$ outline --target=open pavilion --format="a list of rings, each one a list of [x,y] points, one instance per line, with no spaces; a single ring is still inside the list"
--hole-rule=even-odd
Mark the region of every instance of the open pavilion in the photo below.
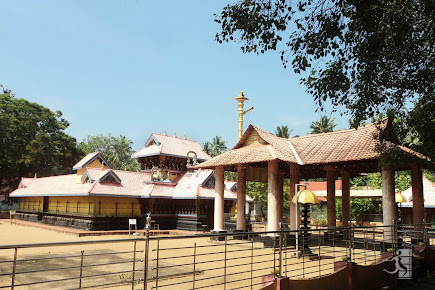
[[[428,160],[425,156],[401,145],[397,145],[398,141],[392,127],[392,122],[385,119],[379,122],[355,129],[297,137],[289,139],[278,137],[255,126],[250,125],[232,150],[199,164],[199,168],[215,169],[215,197],[214,232],[224,232],[224,171],[230,171],[237,172],[238,177],[237,192],[237,212],[242,214],[246,193],[246,181],[268,182],[267,225],[269,231],[279,231],[279,220],[283,217],[283,178],[290,178],[290,201],[296,193],[296,187],[303,179],[318,178],[327,178],[327,213],[328,227],[336,227],[335,182],[336,177],[342,177],[342,207],[343,225],[347,225],[351,219],[350,204],[350,178],[364,173],[381,172],[382,176],[383,219],[385,225],[393,225],[397,219],[396,212],[394,171],[399,170],[411,170],[412,181],[413,211],[413,223],[422,223],[424,216],[424,203],[422,185],[422,160]],[[385,166],[383,160],[385,150],[399,154],[405,162],[395,165]],[[290,204],[290,230],[296,230],[295,215],[296,205]],[[237,230],[245,231],[245,219],[243,215],[237,214]],[[384,148],[384,153],[379,149]]]

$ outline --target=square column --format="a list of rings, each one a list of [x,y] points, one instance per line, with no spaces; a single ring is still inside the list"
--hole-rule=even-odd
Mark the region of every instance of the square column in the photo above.
[[[325,164],[324,169],[326,171],[327,183],[327,223],[328,227],[336,227],[336,211],[335,190],[335,167],[332,165],[326,165]]]
[[[214,232],[219,232],[224,231],[224,170],[223,166],[217,166],[215,170],[215,190],[214,213]]]
[[[424,204],[423,187],[423,183],[422,172],[421,167],[416,163],[411,164],[411,171],[412,193],[412,202],[413,200],[412,214],[413,224],[422,224],[424,219]],[[424,228],[420,225],[419,230],[421,230]]]
[[[295,185],[300,183],[300,166],[297,164],[291,163],[290,166],[290,194],[289,198],[290,204],[290,229],[292,230],[296,230],[296,221],[294,217],[295,217],[296,213],[294,212],[298,209],[296,209],[296,204],[291,202],[293,201],[292,200],[295,195]]]
[[[278,210],[278,184],[277,180],[278,174],[278,160],[272,160],[268,162],[268,202],[267,206],[268,210],[268,215],[267,224],[268,226],[267,231],[279,231]]]
[[[349,171],[341,170],[342,184],[342,215],[343,225],[344,227],[348,227],[351,220],[351,208],[350,187],[350,175]]]
[[[238,179],[237,184],[237,225],[236,229],[242,231],[244,231],[246,227],[245,214],[244,207],[246,203],[246,167],[239,165],[237,168]]]
[[[394,232],[392,227],[397,219],[397,213],[395,199],[395,187],[394,170],[382,167],[381,173],[382,183],[382,194],[383,216],[383,226],[390,226],[384,228],[384,242],[393,242],[394,238]]]

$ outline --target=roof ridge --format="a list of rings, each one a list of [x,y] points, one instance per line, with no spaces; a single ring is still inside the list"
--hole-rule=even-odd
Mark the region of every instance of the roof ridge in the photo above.
[[[289,140],[288,138],[287,142],[293,154],[296,158],[297,161],[299,165],[304,165],[303,161],[302,160],[296,150],[291,142],[290,138]]]
[[[274,147],[273,145],[269,144],[267,145],[266,145],[268,149],[268,150],[275,159],[279,159],[277,151]]]
[[[182,137],[174,136],[167,135],[158,133],[152,133],[152,135],[157,135],[165,137],[175,138],[176,139],[188,141],[195,142],[197,143],[197,141],[190,139]]]

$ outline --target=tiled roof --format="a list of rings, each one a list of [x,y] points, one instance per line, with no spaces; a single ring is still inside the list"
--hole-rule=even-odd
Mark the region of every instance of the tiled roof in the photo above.
[[[355,129],[346,130],[327,133],[310,135],[288,139],[278,137],[257,127],[250,125],[240,140],[233,149],[198,165],[197,168],[214,168],[217,166],[226,166],[240,164],[259,163],[277,159],[289,163],[297,163],[301,165],[318,164],[328,164],[342,162],[346,162],[377,159],[381,154],[375,150],[379,143],[375,137],[379,134],[380,130],[388,129],[385,134],[390,134],[389,124],[386,119],[378,123],[369,125]],[[385,141],[386,146],[421,158],[428,159],[428,158],[408,148]],[[247,142],[254,130],[264,142]]]
[[[104,162],[110,169],[110,166],[104,159],[100,153],[101,152],[94,152],[86,155],[86,156],[73,166],[73,170],[83,169],[81,168],[83,168],[94,160],[99,157],[104,160]]]
[[[426,207],[430,207],[434,208],[435,206],[435,183],[431,182],[431,181],[424,177],[423,180],[423,186],[424,206]],[[404,207],[411,207],[413,206],[412,199],[412,187],[411,187],[402,192],[402,193],[408,201],[409,202],[402,203],[403,208]]]
[[[87,195],[92,186],[92,183],[76,183],[77,174],[71,174],[67,175],[63,175],[49,177],[35,178],[30,182],[28,182],[30,178],[22,179],[26,181],[22,183],[28,185],[24,188],[19,188],[11,193],[10,197],[38,196],[60,196],[83,195]]]
[[[374,138],[375,134],[379,132],[377,127],[374,123],[357,129],[353,129],[326,133],[309,135],[301,137],[296,137],[289,140],[291,142],[300,158],[304,164],[324,164],[338,162],[355,161],[373,159],[379,157],[379,153],[375,151],[376,146],[378,142]]]
[[[256,144],[251,145],[231,150],[226,152],[200,164],[196,167],[201,168],[213,168],[220,165],[224,166],[228,165],[245,164],[254,163],[265,162],[278,159],[277,154],[273,147],[270,145]]]
[[[176,137],[153,133],[143,148],[131,155],[133,158],[137,158],[146,156],[157,155],[168,155],[181,157],[186,158],[188,151],[194,151],[197,155],[197,160],[207,160],[211,158],[208,154],[204,152],[201,146],[195,141]],[[157,144],[150,144],[152,140],[156,140]]]
[[[85,174],[90,176],[92,182],[77,183],[76,174],[38,178],[23,178],[20,184],[20,188],[10,194],[11,197],[42,196],[59,196],[92,195],[141,197],[147,198],[151,197],[187,199],[196,198],[214,198],[215,194],[214,188],[208,188],[200,186],[213,174],[213,170],[199,170],[192,173],[183,173],[176,179],[174,183],[166,183],[162,182],[154,183],[149,183],[150,179],[149,173],[133,172],[100,168],[86,168]],[[121,184],[106,182],[99,182],[97,181],[110,172],[112,172],[121,179]],[[225,188],[224,198],[233,200],[237,199],[236,194]],[[252,201],[251,197],[247,197],[247,201]]]
[[[357,190],[350,190],[350,197],[353,198],[374,198],[372,197],[382,198],[382,189],[361,189]],[[319,198],[322,197],[326,197],[327,195],[327,190],[312,190]],[[336,188],[335,195],[337,197],[342,197],[342,190]]]

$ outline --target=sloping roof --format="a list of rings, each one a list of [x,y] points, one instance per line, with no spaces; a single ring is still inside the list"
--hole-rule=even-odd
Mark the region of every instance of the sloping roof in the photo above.
[[[199,170],[192,173],[185,173],[180,175],[175,181],[175,183],[167,183],[161,182],[149,183],[150,179],[149,173],[135,172],[98,168],[86,168],[85,174],[91,178],[91,182],[77,183],[77,175],[73,174],[39,178],[23,178],[18,189],[11,193],[9,197],[50,196],[65,196],[90,195],[117,196],[145,198],[153,197],[166,198],[190,199],[199,198],[214,198],[216,189],[200,186],[213,174],[213,170]],[[108,174],[115,174],[121,181],[121,183],[99,182],[99,180]],[[235,193],[225,188],[224,198],[234,200],[238,199]],[[250,197],[246,196],[247,201],[253,201]]]
[[[423,179],[423,188],[424,204],[425,208],[435,208],[435,183],[432,182],[425,177]],[[402,192],[402,193],[408,201],[409,202],[402,203],[402,207],[411,207],[413,206],[412,199],[412,187],[411,187]]]
[[[21,186],[10,194],[10,197],[40,196],[60,196],[83,195],[87,195],[92,186],[92,183],[76,183],[77,174],[69,174],[65,175],[37,178],[23,178],[22,184],[25,184],[25,187],[21,187]]]
[[[94,152],[86,155],[86,156],[73,166],[73,170],[76,170],[84,168],[85,166],[89,164],[97,158],[101,158],[108,167],[111,168],[110,166],[99,152]]]
[[[167,155],[180,157],[187,158],[187,154],[190,150],[197,154],[197,159],[202,161],[207,160],[211,158],[208,154],[204,152],[202,148],[197,142],[192,140],[159,134],[153,133],[146,143],[144,147],[136,152],[132,154],[132,158],[136,158],[155,155]]]
[[[309,135],[301,137],[297,137],[289,139],[304,164],[324,164],[338,162],[365,160],[378,158],[380,154],[375,151],[378,141],[373,137],[380,132],[375,123],[366,126],[353,129],[326,133]]]
[[[214,168],[217,166],[224,166],[240,164],[257,163],[278,159],[287,163],[296,163],[302,165],[314,165],[379,159],[380,153],[375,149],[379,143],[377,138],[381,133],[394,139],[394,132],[391,131],[391,126],[385,118],[382,121],[359,128],[333,132],[296,137],[290,139],[280,138],[257,127],[250,125],[240,140],[233,149],[198,165],[197,168]],[[386,147],[395,149],[405,153],[413,155],[419,158],[429,159],[423,155],[401,145],[396,145],[389,141],[384,141]],[[248,142],[253,132],[257,133],[261,142]]]

